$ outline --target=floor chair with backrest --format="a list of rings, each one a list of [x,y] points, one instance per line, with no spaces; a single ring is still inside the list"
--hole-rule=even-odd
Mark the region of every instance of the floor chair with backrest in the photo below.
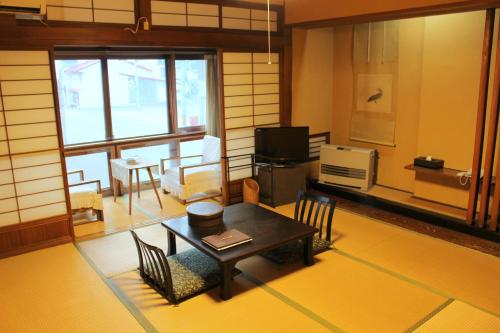
[[[222,272],[216,261],[195,248],[170,256],[165,256],[164,251],[157,247],[146,243],[138,237],[135,231],[130,230],[134,239],[137,249],[139,260],[139,272],[145,283],[153,288],[170,302],[176,304],[184,300],[199,294],[220,284],[222,280]],[[237,269],[233,269],[233,276],[241,272]]]
[[[315,194],[309,194],[303,191],[299,191],[295,204],[294,217],[295,223],[303,223],[320,229],[313,238],[313,253],[316,254],[330,249],[332,244],[332,222],[336,201],[331,198],[322,196]],[[262,256],[276,263],[281,264],[297,261],[303,259],[303,244],[301,240],[272,250],[262,254]]]

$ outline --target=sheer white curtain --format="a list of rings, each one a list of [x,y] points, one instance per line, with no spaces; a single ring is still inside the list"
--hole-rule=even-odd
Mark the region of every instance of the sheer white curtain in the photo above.
[[[205,59],[207,62],[207,104],[206,127],[206,133],[211,136],[220,137],[220,106],[219,99],[218,68],[218,64],[216,55],[205,55]]]

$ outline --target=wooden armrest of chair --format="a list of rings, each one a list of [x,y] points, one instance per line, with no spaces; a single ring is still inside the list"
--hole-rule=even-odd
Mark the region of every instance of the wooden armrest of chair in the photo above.
[[[79,174],[80,176],[80,181],[84,181],[84,170],[82,169],[77,169],[73,170],[67,171],[67,175],[74,174]]]
[[[184,166],[180,166],[179,169],[179,181],[181,185],[182,185],[186,184],[184,183],[185,169],[189,169],[207,166],[212,165],[221,164],[220,160],[216,162],[211,162],[196,164]]]
[[[160,161],[160,165],[161,169],[160,171],[162,175],[165,173],[165,161],[174,160],[180,160],[190,158],[201,157],[204,155],[194,155],[190,156],[178,156],[167,158],[161,158]]]
[[[95,183],[97,186],[97,193],[101,194],[102,192],[101,180],[97,179],[96,180],[92,180],[82,181],[78,183],[70,184],[69,183],[68,187],[76,187],[84,185],[87,185]]]

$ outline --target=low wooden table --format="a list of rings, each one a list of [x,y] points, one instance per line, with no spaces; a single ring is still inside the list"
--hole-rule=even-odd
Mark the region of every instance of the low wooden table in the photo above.
[[[157,198],[160,208],[163,208],[159,194],[155,184],[155,181],[152,172],[152,168],[157,168],[159,164],[146,161],[141,161],[136,164],[129,164],[123,159],[111,159],[111,164],[113,183],[113,189],[114,201],[116,202],[117,185],[116,182],[120,181],[125,184],[128,180],[129,198],[129,215],[131,215],[132,209],[132,199],[133,171],[136,170],[137,186],[137,194],[140,199],[140,188],[139,169],[146,169],[148,173],[151,183],[153,189]]]
[[[313,235],[318,231],[316,228],[297,222],[289,218],[256,205],[243,203],[225,207],[223,217],[224,225],[212,227],[191,227],[188,223],[187,216],[162,222],[162,225],[168,230],[169,244],[168,255],[176,254],[176,235],[180,237],[196,248],[213,258],[218,262],[222,270],[223,274],[220,296],[224,300],[230,299],[232,295],[231,286],[231,273],[236,263],[241,260],[267,251],[297,240],[304,239],[304,264],[308,266],[313,265],[312,248]],[[225,230],[236,229],[254,238],[251,242],[239,245],[223,251],[218,251],[203,243],[200,238],[219,233],[223,227]]]

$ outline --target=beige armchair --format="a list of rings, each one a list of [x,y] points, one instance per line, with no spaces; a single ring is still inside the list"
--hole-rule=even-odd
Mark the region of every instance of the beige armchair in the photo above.
[[[92,215],[97,215],[97,220],[104,221],[103,208],[102,189],[100,180],[85,180],[84,171],[82,170],[73,170],[67,172],[67,175],[75,174],[79,174],[79,182],[69,184],[69,189],[71,205],[73,214],[77,212],[83,211],[91,209],[92,211]],[[89,186],[95,183],[95,187]]]
[[[206,135],[203,140],[203,151],[202,155],[165,158],[160,160],[161,170],[161,187],[165,193],[170,193],[180,199],[183,204],[213,197],[221,196],[221,168],[220,139],[212,136]],[[165,168],[165,162],[170,162],[175,161],[176,165],[172,167]],[[202,160],[198,163],[190,163],[186,161],[195,159]]]

